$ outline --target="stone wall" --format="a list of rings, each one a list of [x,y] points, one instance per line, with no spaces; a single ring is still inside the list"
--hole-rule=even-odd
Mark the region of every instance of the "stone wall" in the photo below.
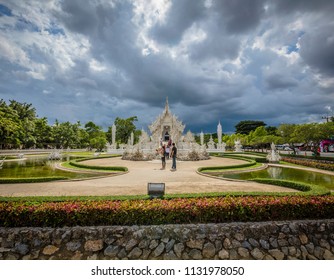
[[[249,223],[204,224],[192,225],[129,226],[82,227],[64,228],[0,228],[0,259],[142,259],[279,259],[334,259],[334,220],[315,220],[310,221],[293,221]]]

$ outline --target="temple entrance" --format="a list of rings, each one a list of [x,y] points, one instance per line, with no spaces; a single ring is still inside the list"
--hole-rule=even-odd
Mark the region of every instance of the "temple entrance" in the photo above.
[[[170,126],[164,126],[163,134],[162,137],[163,141],[167,142],[171,139],[170,136],[169,130],[170,132]]]

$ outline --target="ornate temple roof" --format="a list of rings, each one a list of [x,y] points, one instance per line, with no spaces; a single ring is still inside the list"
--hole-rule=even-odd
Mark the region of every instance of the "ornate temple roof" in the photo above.
[[[177,130],[179,132],[183,133],[183,131],[185,127],[186,126],[181,123],[176,116],[172,114],[169,108],[168,98],[167,96],[164,111],[157,118],[149,127],[150,130],[153,135],[156,131],[160,131],[162,126],[164,125],[168,125],[172,126],[172,128]]]

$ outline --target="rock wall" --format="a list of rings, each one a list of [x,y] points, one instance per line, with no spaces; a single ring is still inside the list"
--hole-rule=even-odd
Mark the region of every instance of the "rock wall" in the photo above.
[[[334,220],[313,220],[311,221],[290,221],[274,222],[180,225],[138,226],[75,227],[71,228],[0,228],[0,259],[89,259],[93,260],[100,259],[257,259],[334,259]]]

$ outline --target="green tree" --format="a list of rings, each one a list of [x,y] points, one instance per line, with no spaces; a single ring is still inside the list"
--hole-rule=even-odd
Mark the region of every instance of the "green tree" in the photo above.
[[[57,148],[74,148],[78,146],[79,146],[80,142],[79,135],[80,127],[80,123],[78,122],[74,124],[72,124],[69,122],[59,123],[57,120],[55,124],[52,128],[52,132],[54,141]]]
[[[263,149],[267,143],[265,142],[265,138],[268,134],[267,135],[267,131],[264,126],[260,126],[255,129],[255,130],[250,132],[248,136],[248,141],[250,145],[255,146],[258,148],[259,148]]]
[[[107,143],[107,139],[106,139],[105,135],[101,135],[90,139],[90,147],[96,149],[98,150],[96,151],[101,151],[105,148]]]
[[[136,127],[134,123],[136,121],[138,121],[137,116],[132,116],[132,117],[125,119],[124,119],[117,117],[114,122],[116,127],[116,141],[119,143],[127,143],[129,138],[130,137],[132,132],[135,133],[136,129]]]
[[[13,110],[17,112],[18,118],[21,123],[22,128],[20,132],[19,138],[21,143],[23,144],[23,148],[28,148],[32,147],[36,144],[36,140],[34,134],[36,115],[36,110],[32,105],[32,104],[25,103],[21,103],[14,100],[10,100],[10,102],[9,107],[13,109]]]
[[[281,144],[290,143],[288,144],[292,145],[294,141],[293,138],[294,132],[297,126],[296,124],[281,124],[278,128],[278,134],[281,138]]]
[[[4,148],[18,148],[21,143],[20,140],[19,135],[20,137],[20,131],[22,130],[21,121],[20,121],[17,113],[14,109],[10,107],[1,99],[0,102],[0,145]]]
[[[244,120],[246,121],[241,121],[235,126],[236,130],[235,133],[238,134],[243,134],[247,135],[252,131],[253,131],[258,127],[262,126],[266,126],[266,124],[262,121]]]
[[[52,128],[48,123],[47,118],[43,117],[45,118],[38,118],[35,120],[34,131],[34,135],[36,142],[36,147],[41,148],[45,148],[49,147],[53,145]]]
[[[85,131],[87,132],[88,136],[89,143],[90,147],[96,149],[100,151],[104,149],[106,145],[107,141],[105,132],[103,132],[102,128],[91,121],[85,124]]]
[[[268,135],[273,135],[278,136],[278,131],[277,127],[271,126],[267,126],[265,127]]]

